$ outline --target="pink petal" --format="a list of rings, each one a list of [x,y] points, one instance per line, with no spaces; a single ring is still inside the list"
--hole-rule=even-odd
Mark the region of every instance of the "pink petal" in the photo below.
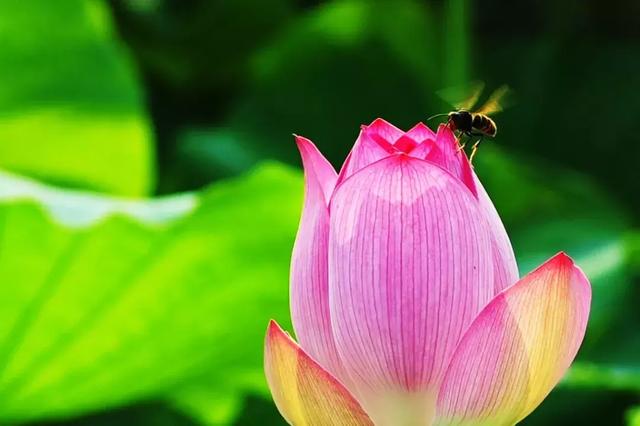
[[[328,247],[328,233],[329,219],[327,201],[333,189],[337,176],[331,165],[308,139],[297,137],[296,141],[300,151],[305,171],[305,198],[302,216],[292,256],[290,283],[290,300],[293,325],[301,345],[308,353],[335,375],[342,375],[341,367],[334,341],[329,314],[328,293],[328,271],[327,267]]]
[[[432,131],[429,127],[422,123],[417,123],[413,128],[406,132],[406,136],[410,137],[418,144],[422,144],[426,140],[434,140],[435,142],[436,137],[436,133]]]
[[[268,328],[265,346],[265,374],[275,402],[280,412],[290,425],[322,425],[373,426],[371,421],[360,405],[345,387],[300,348],[275,322],[271,321]]]
[[[495,294],[516,282],[519,278],[518,268],[512,247],[504,226],[495,208],[486,191],[471,168],[465,155],[458,152],[457,143],[453,134],[446,126],[440,126],[437,145],[429,140],[415,147],[408,155],[418,158],[426,159],[442,166],[464,181],[474,181],[470,188],[477,196],[482,212],[493,235],[492,249],[494,256]],[[443,146],[448,153],[448,158],[440,148]],[[454,160],[447,162],[447,158]]]
[[[329,268],[329,284],[331,317],[339,353],[355,385],[352,389],[376,422],[392,412],[413,412],[426,416],[429,400],[433,397],[450,358],[463,332],[480,310],[493,296],[493,272],[489,231],[482,220],[478,204],[469,191],[453,176],[439,167],[428,162],[400,154],[379,161],[363,169],[336,188],[330,207]]]
[[[517,282],[519,278],[518,268],[512,246],[500,217],[486,191],[476,175],[474,173],[474,179],[481,210],[482,210],[493,235],[494,268],[495,294]]]
[[[440,149],[432,149],[427,155],[425,159],[440,165],[462,181],[471,191],[477,198],[477,191],[471,166],[464,151],[460,149],[460,146],[453,132],[447,125],[443,124],[439,126],[436,138],[436,146]]]
[[[370,125],[366,126],[368,132],[375,140],[385,141],[392,145],[406,132],[404,132],[388,122],[380,118],[376,118]]]
[[[397,150],[401,152],[407,153],[413,150],[418,144],[415,140],[410,137],[406,135],[403,135],[395,142],[394,147]]]
[[[408,156],[409,155],[415,158],[423,159],[423,160],[427,158],[432,149],[438,149],[435,144],[435,140],[427,139],[421,143],[408,152]]]
[[[416,147],[427,141],[435,141],[435,133],[424,124],[420,123],[406,133],[379,117],[367,126],[362,126],[360,134],[340,172],[338,182],[341,182],[359,170],[374,162],[400,151],[405,153],[416,152]]]
[[[451,159],[457,158],[457,154],[461,151],[459,150],[460,145],[454,133],[447,124],[439,124],[436,135],[436,143],[444,155]]]
[[[463,182],[477,198],[477,191],[472,168],[463,150],[462,151],[454,134],[447,125],[440,125],[437,132],[434,145],[429,145],[421,144],[408,153],[410,156],[427,160],[440,166],[455,176]]]
[[[538,406],[564,374],[577,353],[586,329],[592,291],[587,279],[579,268],[575,266],[570,258],[561,253],[494,298],[469,328],[456,351],[441,387],[437,407],[438,425],[510,425],[519,422]]]
[[[305,172],[305,191],[316,190],[313,188],[318,184],[327,205],[337,181],[337,175],[333,167],[319,151],[315,145],[308,139],[300,136],[294,135],[302,159]]]
[[[339,174],[338,183],[343,181],[361,169],[381,159],[389,156],[396,152],[396,150],[393,145],[385,140],[375,140],[372,136],[367,127],[363,126],[358,137]]]

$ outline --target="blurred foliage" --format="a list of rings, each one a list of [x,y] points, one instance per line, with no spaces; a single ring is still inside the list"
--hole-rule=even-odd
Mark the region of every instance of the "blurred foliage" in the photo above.
[[[275,317],[290,330],[287,297],[289,259],[301,202],[301,174],[266,158],[299,165],[291,132],[309,136],[338,167],[358,133],[358,125],[381,116],[405,128],[449,108],[435,92],[478,78],[490,89],[507,82],[513,89],[518,102],[496,118],[500,129],[497,140],[482,144],[475,166],[510,231],[522,274],[561,249],[573,256],[591,279],[595,296],[587,338],[574,367],[543,405],[521,424],[640,425],[640,327],[638,272],[640,268],[640,200],[637,196],[639,146],[635,132],[640,91],[640,8],[635,2],[593,0],[552,3],[455,0],[422,1],[306,0],[232,1],[184,0],[0,0],[0,151],[0,167],[29,177],[0,172],[0,301],[0,422],[57,425],[283,425],[266,391],[262,370],[262,340],[268,317]],[[149,194],[155,188],[161,197],[145,200],[122,198]],[[101,195],[68,187],[111,193]]]
[[[593,286],[593,309],[590,320],[590,332],[582,351],[592,346],[600,346],[594,340],[598,340],[608,334],[615,316],[620,314],[619,309],[629,294],[630,284],[627,278],[629,269],[625,239],[629,221],[622,209],[590,179],[586,176],[546,164],[507,154],[497,146],[482,146],[482,155],[477,158],[476,169],[510,231],[512,242],[518,258],[521,273],[527,273],[560,250],[566,251],[583,267]]]
[[[154,184],[153,146],[150,127],[142,103],[142,92],[128,56],[114,37],[110,15],[104,4],[97,0],[61,0],[53,2],[38,0],[1,0],[0,5],[0,81],[4,82],[0,95],[0,166],[60,184],[131,196],[148,194]]]
[[[289,253],[298,218],[302,192],[300,175],[278,166],[264,166],[245,178],[216,185],[199,193],[152,201],[126,201],[102,198],[49,188],[8,175],[1,175],[4,188],[0,188],[1,231],[5,250],[0,258],[0,278],[13,284],[0,287],[0,366],[0,419],[10,421],[62,416],[77,412],[106,407],[148,396],[172,398],[207,377],[207,384],[227,399],[242,387],[263,391],[261,358],[263,334],[268,319],[274,316],[287,323],[287,282]],[[86,208],[100,200],[101,210]],[[36,242],[29,235],[39,235]]]
[[[640,425],[640,407],[636,407],[628,411],[627,414],[626,419],[627,417],[628,426],[636,426]]]

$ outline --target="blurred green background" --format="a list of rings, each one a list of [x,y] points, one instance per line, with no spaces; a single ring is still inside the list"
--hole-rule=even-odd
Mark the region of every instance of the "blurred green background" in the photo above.
[[[449,108],[435,93],[442,88],[482,79],[490,89],[505,83],[513,88],[517,103],[496,117],[500,130],[496,140],[482,144],[475,167],[497,206],[513,240],[522,274],[560,250],[568,251],[584,269],[595,287],[592,314],[586,341],[569,375],[524,425],[640,425],[640,199],[638,195],[640,146],[637,129],[640,109],[640,3],[632,0],[568,0],[560,2],[448,0],[444,1],[178,0],[0,0],[0,245],[0,424],[57,425],[283,425],[268,396],[262,373],[262,341],[269,317],[290,328],[288,309],[288,267],[302,198],[302,178],[291,132],[311,137],[338,167],[363,125],[380,116],[404,128]]]

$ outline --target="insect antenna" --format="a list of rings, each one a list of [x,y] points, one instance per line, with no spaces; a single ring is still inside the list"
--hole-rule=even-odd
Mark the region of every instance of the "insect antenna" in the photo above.
[[[443,114],[439,114],[433,115],[428,118],[427,117],[427,121],[429,121],[435,118],[444,116],[448,116],[450,114],[448,113],[441,113]]]

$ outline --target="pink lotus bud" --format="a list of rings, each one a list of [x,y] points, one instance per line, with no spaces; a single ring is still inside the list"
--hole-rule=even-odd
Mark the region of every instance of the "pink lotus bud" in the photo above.
[[[296,137],[305,169],[305,203],[291,265],[291,311],[299,346],[273,322],[266,336],[265,365],[267,379],[280,412],[290,424],[347,425],[511,425],[521,420],[539,405],[571,364],[583,339],[589,312],[591,292],[587,278],[566,254],[560,253],[520,280],[511,244],[498,214],[450,129],[442,124],[436,133],[420,123],[406,133],[380,119],[363,128],[339,175],[308,139]]]

